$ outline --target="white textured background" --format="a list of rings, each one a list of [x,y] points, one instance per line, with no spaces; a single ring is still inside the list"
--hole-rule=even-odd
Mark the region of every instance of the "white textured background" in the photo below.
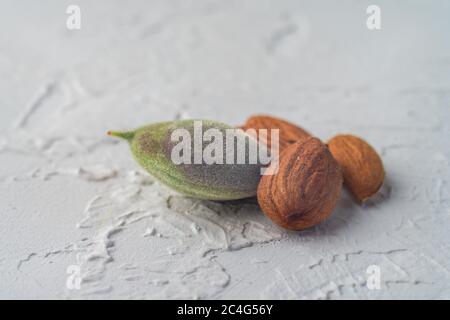
[[[450,141],[450,3],[446,1],[274,1],[248,0],[210,1],[10,1],[0,1],[0,292],[0,298],[315,298],[450,298]],[[238,125],[254,112],[269,113],[292,120],[325,140],[338,133],[352,133],[366,138],[381,154],[388,174],[382,195],[366,207],[357,206],[345,192],[332,217],[321,225],[301,233],[287,232],[272,225],[251,200],[225,205],[180,197],[150,179],[131,158],[127,145],[104,135],[108,129],[129,129],[146,123],[179,118],[209,118]],[[366,27],[366,8],[370,3],[381,6],[382,31],[369,31]],[[78,3],[82,14],[82,30],[66,30],[66,6]],[[381,290],[368,290],[366,268],[373,263],[381,268]],[[66,287],[68,266],[80,267],[82,282],[78,291]]]

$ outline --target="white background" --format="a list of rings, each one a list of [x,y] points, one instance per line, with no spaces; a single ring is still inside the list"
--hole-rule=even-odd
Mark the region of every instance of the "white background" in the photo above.
[[[0,1],[0,294],[0,298],[282,298],[294,299],[387,298],[450,298],[450,173],[449,169],[450,73],[450,5],[449,1],[271,1],[267,0],[193,1],[14,1]],[[215,119],[236,126],[253,113],[268,113],[291,120],[325,141],[337,133],[353,133],[366,139],[380,152],[388,175],[382,193],[366,207],[356,205],[345,191],[331,219],[305,232],[287,232],[272,225],[252,200],[227,204],[198,201],[181,197],[154,181],[134,163],[127,145],[104,135],[108,129],[130,129],[147,123],[183,118]],[[372,3],[381,7],[382,30],[368,31],[366,7]],[[81,30],[66,30],[67,5],[76,3],[81,9]],[[381,267],[381,290],[368,290],[366,269],[372,264]],[[80,278],[69,276],[68,270],[80,270]],[[71,290],[78,279],[82,279],[80,289]]]

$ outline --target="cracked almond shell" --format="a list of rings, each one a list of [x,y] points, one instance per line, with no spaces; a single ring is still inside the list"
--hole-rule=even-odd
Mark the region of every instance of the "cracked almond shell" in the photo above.
[[[276,224],[287,229],[300,230],[308,228],[320,223],[329,217],[336,206],[342,187],[342,174],[338,164],[327,148],[319,139],[311,137],[288,146],[280,155],[278,172],[273,175],[262,176],[257,192],[258,202],[263,212]]]
[[[381,158],[372,146],[362,139],[352,135],[337,135],[328,142],[328,146],[330,151],[341,167],[344,179],[344,183],[358,201],[363,202],[369,198],[377,192],[383,184],[385,173]]]

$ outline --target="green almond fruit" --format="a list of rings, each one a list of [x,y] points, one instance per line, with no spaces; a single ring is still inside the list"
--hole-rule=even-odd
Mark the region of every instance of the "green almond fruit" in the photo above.
[[[243,132],[220,122],[203,120],[179,120],[152,124],[130,131],[123,132],[111,131],[107,134],[125,139],[130,143],[132,154],[139,164],[153,176],[169,187],[185,195],[196,198],[208,200],[235,200],[255,196],[260,178],[262,166],[254,161],[250,161],[251,150],[258,146],[257,142]],[[239,143],[226,147],[230,140],[226,138],[229,132],[233,132],[236,136],[232,141],[244,138],[245,150],[238,149]],[[245,162],[241,161],[245,152]]]

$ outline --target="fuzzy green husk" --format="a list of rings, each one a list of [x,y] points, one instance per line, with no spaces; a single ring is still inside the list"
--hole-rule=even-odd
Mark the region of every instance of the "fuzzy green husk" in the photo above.
[[[184,128],[191,131],[195,120],[181,120],[176,121],[157,123],[139,128],[133,131],[120,132],[114,131],[110,132],[111,135],[125,139],[130,143],[132,153],[137,162],[154,177],[173,189],[185,195],[196,198],[211,200],[233,200],[251,197],[255,195],[259,178],[259,165],[216,165],[210,166],[203,164],[175,165],[170,159],[170,133],[177,128]],[[218,122],[203,120],[203,129],[216,128],[220,130],[231,129],[232,127]]]

